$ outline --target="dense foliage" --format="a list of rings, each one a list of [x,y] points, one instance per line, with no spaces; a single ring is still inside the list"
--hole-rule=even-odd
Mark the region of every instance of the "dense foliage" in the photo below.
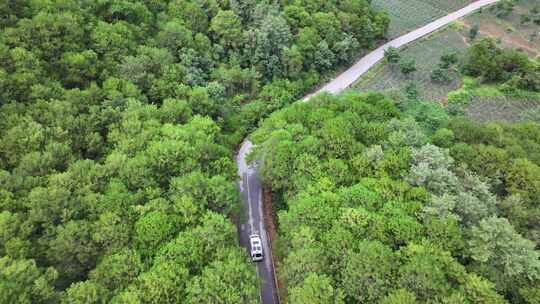
[[[388,26],[389,20],[386,14],[375,12],[365,0],[329,1],[307,0],[283,1],[229,1],[207,0],[146,1],[108,0],[91,2],[70,0],[66,1],[16,1],[0,6],[2,35],[0,35],[0,59],[4,63],[0,71],[0,105],[14,101],[28,103],[51,98],[62,99],[65,89],[98,87],[104,89],[106,82],[119,78],[137,86],[148,102],[160,103],[169,97],[188,101],[194,113],[222,119],[221,125],[230,130],[240,129],[239,120],[249,126],[260,117],[290,102],[317,83],[322,75],[349,61],[364,48],[372,47],[377,39],[382,38]],[[240,111],[240,104],[254,100],[249,106]]]
[[[344,64],[384,35],[389,21],[385,14],[375,12],[365,0],[332,1],[302,0],[287,1],[187,0],[164,1],[142,0],[56,1],[39,0],[35,1],[1,1],[0,6],[0,214],[0,303],[213,303],[218,296],[221,303],[258,302],[258,284],[254,267],[247,263],[246,255],[237,245],[236,231],[229,218],[237,208],[236,171],[232,156],[234,145],[262,116],[290,102],[320,81],[321,76]]]
[[[304,103],[295,104],[270,116],[251,137],[258,145],[253,157],[260,162],[260,171],[265,182],[274,191],[274,205],[277,210],[281,253],[281,274],[288,288],[288,300],[293,303],[537,303],[540,290],[540,252],[535,248],[540,242],[538,230],[540,175],[539,165],[540,125],[531,123],[514,125],[494,124],[484,125],[449,116],[439,104],[412,101],[398,106],[391,100],[379,94],[349,93],[338,97],[323,95]],[[313,298],[321,301],[304,301]]]

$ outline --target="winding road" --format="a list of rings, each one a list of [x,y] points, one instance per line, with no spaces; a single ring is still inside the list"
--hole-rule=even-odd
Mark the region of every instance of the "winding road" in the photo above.
[[[244,246],[249,247],[248,237],[252,233],[257,233],[261,235],[265,256],[263,261],[257,264],[257,269],[261,282],[261,303],[266,304],[272,304],[279,303],[279,297],[275,282],[273,262],[270,247],[270,242],[263,218],[262,203],[262,184],[255,165],[251,165],[246,162],[246,157],[252,149],[253,145],[247,138],[243,143],[236,158],[240,179],[239,186],[241,194],[244,200],[247,221],[240,225],[240,243]],[[463,8],[438,19],[428,24],[388,42],[363,57],[347,70],[336,77],[317,91],[308,95],[300,101],[305,102],[315,95],[324,92],[335,94],[341,92],[349,87],[379,61],[384,58],[384,50],[390,47],[398,48],[429,34],[470,13],[501,0],[479,0]]]

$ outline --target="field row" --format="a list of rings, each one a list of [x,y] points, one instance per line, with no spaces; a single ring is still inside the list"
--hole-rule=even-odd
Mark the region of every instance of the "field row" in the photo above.
[[[438,18],[467,5],[468,4],[475,1],[473,0],[374,0],[373,4],[376,9],[386,11],[389,15],[391,19],[391,23],[389,31],[389,37],[392,38],[428,23]]]

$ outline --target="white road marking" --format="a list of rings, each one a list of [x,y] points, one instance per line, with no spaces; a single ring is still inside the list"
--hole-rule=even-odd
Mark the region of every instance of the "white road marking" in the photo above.
[[[244,177],[246,181],[247,193],[247,197],[248,207],[249,217],[250,233],[253,233],[253,222],[254,220],[252,215],[251,200],[250,193],[249,178],[247,174],[248,173],[244,173]]]

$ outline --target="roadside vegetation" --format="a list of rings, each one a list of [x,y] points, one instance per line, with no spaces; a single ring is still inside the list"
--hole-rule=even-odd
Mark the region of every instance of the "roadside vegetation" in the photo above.
[[[322,95],[314,98],[308,103],[295,104],[270,116],[251,137],[257,145],[253,157],[259,161],[263,180],[273,191],[277,209],[281,251],[280,274],[287,286],[289,303],[306,303],[301,299],[314,299],[315,303],[537,303],[540,283],[540,253],[536,248],[540,243],[538,222],[540,191],[540,125],[535,123],[509,124],[497,123],[484,124],[449,115],[440,104],[410,100],[398,103],[379,93],[362,94],[350,92],[339,96]]]
[[[67,1],[1,1],[0,6],[0,206],[0,303],[217,303],[253,303],[259,300],[259,284],[254,267],[238,244],[237,233],[232,221],[238,208],[234,148],[259,119],[297,99],[329,73],[375,43],[385,35],[389,20],[385,13],[374,11],[367,1],[182,1],[111,1]]]

